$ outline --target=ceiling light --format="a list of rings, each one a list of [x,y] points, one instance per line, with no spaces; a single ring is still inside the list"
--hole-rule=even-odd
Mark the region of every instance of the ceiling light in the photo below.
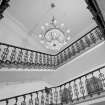
[[[43,37],[41,36],[43,35],[39,34],[39,38]]]
[[[46,23],[44,24],[47,26],[50,24]]]
[[[67,33],[70,33],[70,30],[68,28]]]
[[[41,30],[42,28],[41,33],[39,36],[40,39],[42,40],[39,42],[43,44],[44,42],[44,46],[48,49],[58,51],[66,44],[67,44],[67,41],[71,39],[70,38],[67,33],[70,33],[70,31],[68,28],[66,31],[66,28],[60,28],[61,26],[64,27],[64,23],[63,23],[59,25],[58,26],[57,21],[53,15],[53,18],[52,18],[50,23],[45,23],[45,26],[41,26]]]
[[[57,24],[57,20],[54,20],[54,24]]]
[[[64,27],[64,24],[62,22],[61,27]]]
[[[44,26],[41,26],[41,29],[44,30]]]
[[[67,40],[70,40],[70,37],[67,37]]]

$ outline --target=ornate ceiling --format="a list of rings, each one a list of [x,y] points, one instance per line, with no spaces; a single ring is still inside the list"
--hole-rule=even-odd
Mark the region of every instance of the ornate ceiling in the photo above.
[[[59,24],[63,23],[70,31],[70,36],[71,40],[59,50],[60,51],[66,47],[71,43],[76,40],[87,32],[96,25],[94,21],[92,20],[92,16],[90,12],[88,11],[87,6],[83,0],[46,0],[12,0],[10,3],[11,7],[7,9],[8,12],[12,17],[16,19],[20,25],[20,29],[22,27],[24,27],[25,31],[27,32],[26,37],[31,39],[33,39],[29,41],[33,44],[33,49],[36,50],[47,53],[54,54],[58,52],[58,51],[53,51],[45,48],[45,47],[41,42],[40,44],[40,39],[38,36],[41,32],[41,25],[42,27],[45,23],[49,23],[51,20],[53,16],[54,16]],[[36,48],[35,49],[36,44],[40,47]]]
[[[55,16],[58,21],[58,22],[66,24],[64,25],[69,28],[71,33],[70,32],[71,39],[67,45],[63,47],[65,47],[72,42],[77,39],[89,30],[90,30],[91,27],[94,27],[94,22],[90,13],[86,8],[86,5],[84,1],[82,0],[62,0],[53,0],[53,1],[56,5],[56,7],[52,10],[50,5],[52,4],[51,0],[14,0],[11,2],[11,6],[8,10],[8,12],[11,16],[17,20],[20,25],[20,28],[24,29],[21,27],[23,26],[27,33],[26,35],[26,39],[30,38],[30,43],[32,40],[33,44],[33,49],[38,50],[40,49],[40,51],[48,53],[57,53],[46,49],[45,48],[42,44],[39,43],[39,39],[36,35],[40,33],[40,27],[45,23],[50,21],[53,15],[54,16]],[[6,72],[2,72],[0,77],[2,78],[0,82],[3,81],[9,81],[26,80],[36,80],[43,79],[44,77],[42,79],[43,74],[43,71],[41,76],[40,72],[36,73],[31,72],[29,76],[29,73],[24,74],[24,73],[17,73],[19,74],[12,72],[14,73],[9,74]],[[44,74],[44,75],[46,78],[48,74],[49,76],[49,72],[48,72]],[[101,61],[103,58],[101,54],[101,53],[97,53],[102,57]],[[39,49],[38,49],[34,43],[38,45]],[[69,67],[67,67],[67,68],[70,72]],[[90,61],[87,61],[87,63],[90,63]],[[101,52],[103,52],[104,51],[98,50]],[[16,80],[13,79],[15,76]],[[20,74],[21,74],[21,78],[20,79]],[[96,60],[94,61],[98,61],[100,60]],[[60,73],[58,73],[57,78],[59,74]],[[76,64],[73,65],[76,67],[78,67],[74,65]],[[95,55],[93,54],[92,54],[90,55]],[[78,65],[80,63],[79,61]],[[80,64],[83,65],[83,63]],[[73,74],[71,73],[70,73],[68,74]],[[72,77],[70,76],[69,76],[67,77]],[[13,77],[10,76],[12,75]],[[89,58],[88,56],[87,58]],[[75,70],[77,70],[76,68]],[[33,77],[32,75],[33,73]],[[24,77],[25,75],[25,79]],[[79,66],[80,68],[80,65]],[[47,79],[48,81],[48,78]]]

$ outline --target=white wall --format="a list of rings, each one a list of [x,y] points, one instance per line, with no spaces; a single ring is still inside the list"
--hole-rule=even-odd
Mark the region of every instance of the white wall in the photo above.
[[[105,64],[105,42],[102,43],[98,46],[97,47],[92,49],[81,55],[75,59],[59,68],[58,68],[56,72],[54,72],[50,75],[45,78],[44,79],[44,80],[53,85],[58,85],[70,80],[79,76],[80,74],[80,76],[85,73],[87,73],[92,70],[93,70],[99,66],[100,65],[101,65]]]
[[[45,51],[45,50],[42,46],[38,44],[37,40],[36,40],[32,37],[28,35],[27,29],[18,21],[13,17],[6,11],[4,15],[4,17],[1,21],[0,19],[0,42],[4,42],[5,43],[10,44],[21,47],[35,50],[36,51]]]
[[[43,81],[38,81],[34,82],[30,82],[22,83],[23,82],[20,83],[16,82],[18,83],[13,83],[10,85],[0,84],[0,99],[1,99],[14,96],[23,94],[31,92],[38,90],[44,89],[45,86],[49,87],[52,86],[48,84]]]

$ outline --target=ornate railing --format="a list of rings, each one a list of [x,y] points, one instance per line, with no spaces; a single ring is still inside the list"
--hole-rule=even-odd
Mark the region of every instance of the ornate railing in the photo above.
[[[12,45],[1,43],[0,44],[0,65],[1,69],[3,67],[14,68],[12,67],[19,68],[44,68],[42,69],[46,68],[49,69],[47,68],[52,68],[56,66],[54,60],[55,62],[56,57],[55,59],[55,56],[47,54],[40,52],[35,51],[23,48],[14,46]]]
[[[80,38],[74,42],[69,46],[57,54],[55,55],[48,54],[31,50],[29,49],[27,49],[15,46],[3,43],[0,43],[0,68],[6,67],[9,68],[30,68],[47,69],[55,69],[63,64],[69,60],[70,60],[78,54],[84,51],[86,50],[84,49],[90,48],[94,46],[98,43],[102,42],[104,38],[103,39],[103,35],[102,33],[98,27],[98,26],[96,27]]]
[[[93,16],[93,18],[96,22],[100,28],[103,32],[104,34],[104,39],[105,37],[105,22],[104,17],[100,8],[98,4],[97,0],[85,0],[85,1],[87,5],[87,9],[89,9],[89,10]]]
[[[98,26],[94,28],[83,36],[71,44],[66,48],[60,52],[56,55],[57,57],[57,65],[60,65],[61,67],[61,65],[69,60],[70,60],[78,54],[89,48],[93,47],[94,46],[98,43],[100,43],[103,39],[104,41],[104,36],[102,32],[100,30]]]
[[[45,89],[28,93],[12,97],[0,100],[0,105],[21,105],[43,105],[64,104],[72,103],[73,104],[81,102],[88,99],[88,100],[94,98],[98,96],[105,96],[105,66],[104,66],[81,76],[63,84],[59,86],[48,88],[46,87]]]

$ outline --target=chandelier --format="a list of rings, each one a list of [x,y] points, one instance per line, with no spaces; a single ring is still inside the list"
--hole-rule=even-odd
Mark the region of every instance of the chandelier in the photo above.
[[[59,25],[58,26],[57,21],[53,15],[53,18],[52,18],[50,23],[45,23],[45,25],[43,26],[41,26],[41,33],[39,34],[40,42],[41,43],[48,49],[56,51],[59,51],[63,46],[67,44],[67,43],[70,39],[70,30],[69,29],[65,29],[64,24],[63,23]]]

